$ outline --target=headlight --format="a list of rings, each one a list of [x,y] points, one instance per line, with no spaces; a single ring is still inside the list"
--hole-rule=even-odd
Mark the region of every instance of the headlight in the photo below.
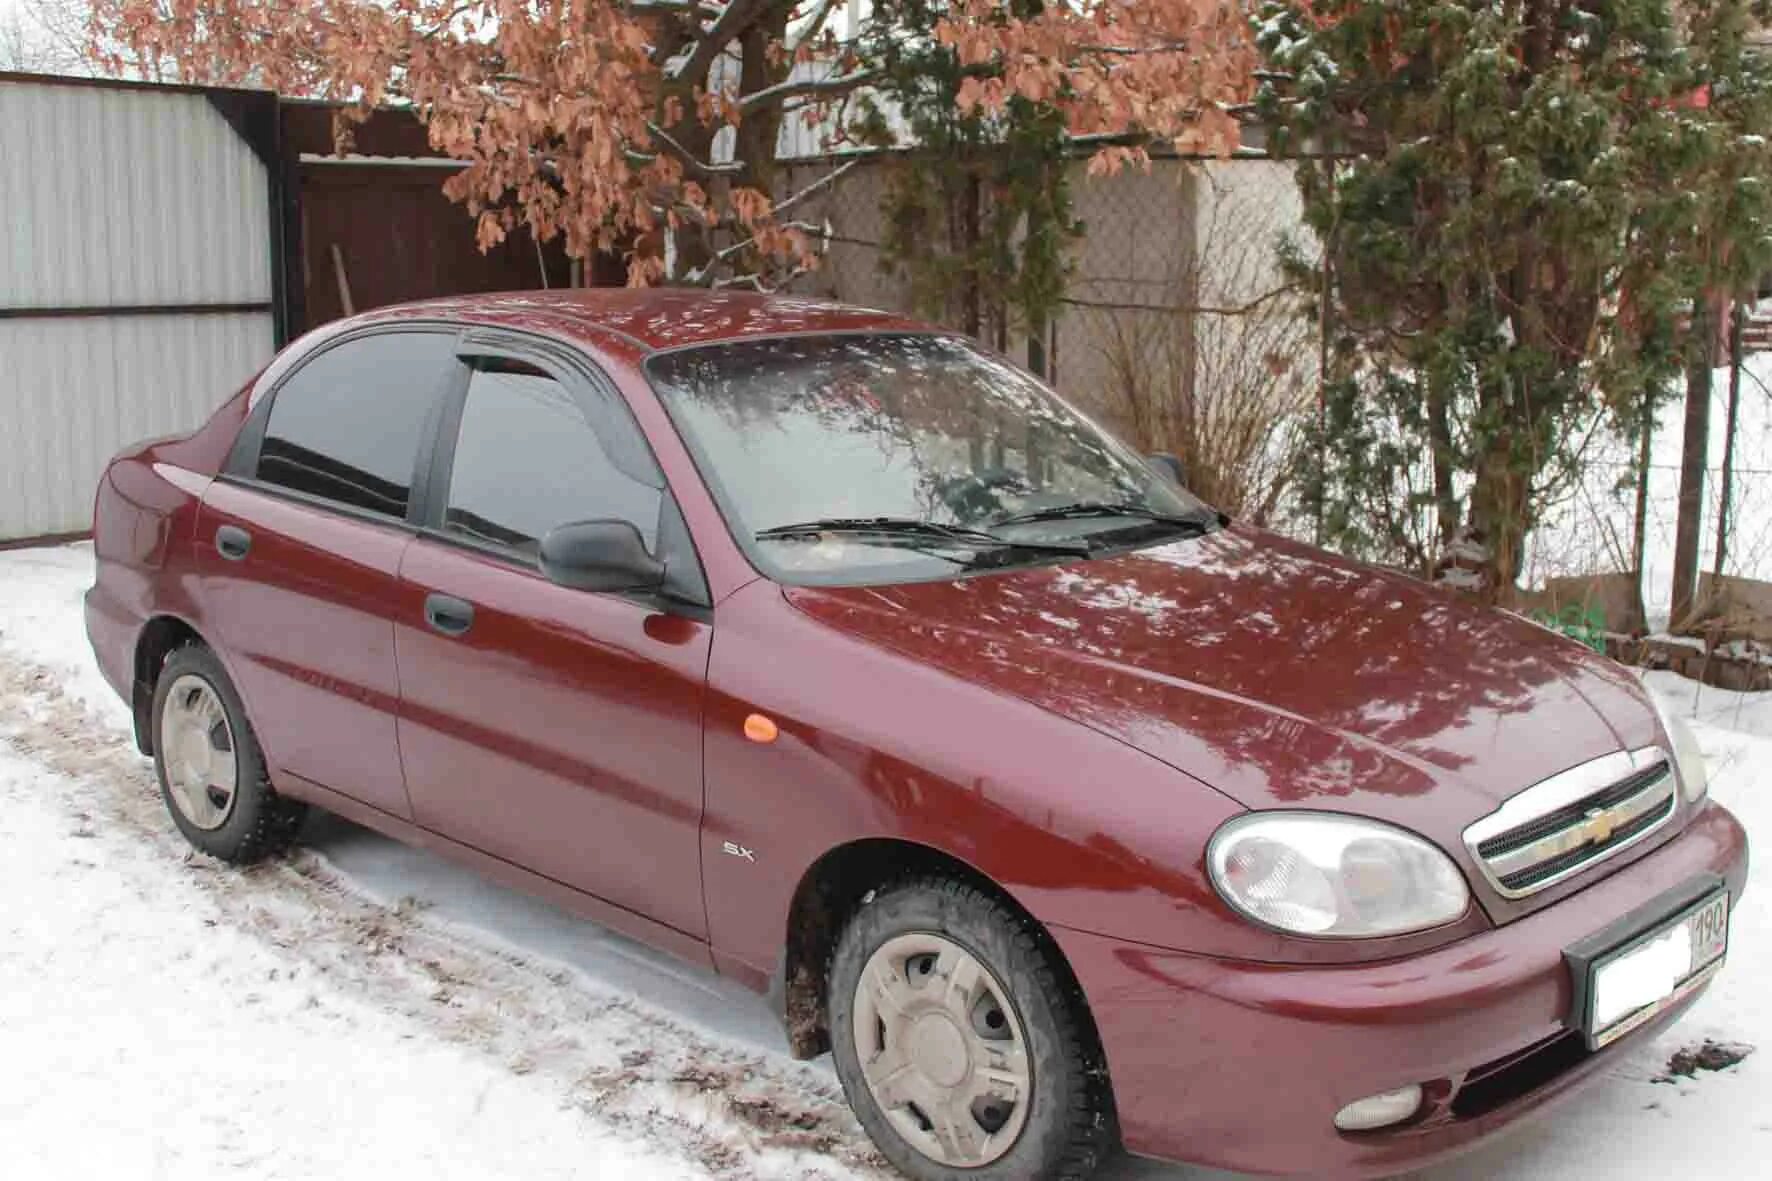
[[[1225,823],[1208,847],[1208,867],[1217,890],[1234,908],[1260,924],[1294,933],[1327,938],[1368,938],[1401,934],[1442,925],[1462,916],[1469,902],[1469,890],[1459,869],[1445,853],[1417,836],[1383,823],[1343,815],[1296,813],[1250,813]]]
[[[1695,803],[1702,799],[1708,790],[1708,769],[1702,750],[1688,725],[1664,706],[1654,693],[1645,687],[1671,749],[1675,769],[1687,802]]]

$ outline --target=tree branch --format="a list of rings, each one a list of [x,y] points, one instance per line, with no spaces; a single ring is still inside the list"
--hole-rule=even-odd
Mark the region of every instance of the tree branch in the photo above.
[[[1226,317],[1237,317],[1250,314],[1273,300],[1299,290],[1300,284],[1290,283],[1273,289],[1245,303],[1234,305],[1168,304],[1099,301],[1070,297],[1061,298],[1060,302],[1070,306],[1123,311],[1175,312]]]
[[[742,115],[779,100],[806,95],[825,96],[845,94],[880,77],[878,70],[863,70],[846,75],[818,79],[786,80],[740,98],[737,103]]]
[[[707,0],[629,0],[628,8],[635,12],[654,12],[693,15],[716,19],[723,14],[727,6]]]
[[[771,287],[766,285],[764,276],[757,274],[715,278],[709,283],[710,289],[721,290],[743,286],[747,286],[756,291],[765,293],[777,290],[801,276],[810,272],[811,266],[802,263],[797,265]]]
[[[844,175],[859,165],[859,160],[851,159],[777,204],[774,211],[778,215],[791,208],[815,193],[831,186]]]
[[[713,253],[706,265],[685,276],[688,282],[713,286],[719,285],[720,281],[716,276],[717,267],[745,249],[754,245],[758,236],[754,234],[749,237],[725,247]],[[791,230],[822,236],[824,232],[824,226],[804,221],[790,221],[776,224],[771,228]]]
[[[680,161],[687,168],[701,176],[731,175],[743,173],[747,166],[743,161],[735,160],[725,163],[714,163],[701,160],[663,128],[652,122],[647,122],[648,132],[667,149],[669,154]]]
[[[688,57],[666,71],[668,77],[675,81],[686,80],[692,82],[705,78],[713,63],[740,31],[766,7],[770,0],[732,0],[708,28],[700,35]]]
[[[1186,52],[1190,46],[1185,41],[1139,46],[1095,45],[1077,45],[1072,52],[1086,54],[1127,57],[1153,53],[1169,53]]]
[[[786,40],[785,47],[791,54],[817,37],[823,30],[836,6],[837,0],[819,0],[819,5],[807,19],[807,23],[800,27],[799,32]]]

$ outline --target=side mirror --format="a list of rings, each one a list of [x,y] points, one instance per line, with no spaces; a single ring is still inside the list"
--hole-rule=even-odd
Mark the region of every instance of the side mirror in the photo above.
[[[625,520],[592,520],[565,524],[551,529],[541,541],[539,556],[542,571],[552,582],[576,589],[607,592],[649,590],[662,585],[666,566],[648,551],[636,526]]]
[[[1186,489],[1186,474],[1184,464],[1178,456],[1167,452],[1157,452],[1147,456],[1147,464],[1164,478],[1170,481],[1178,488]]]

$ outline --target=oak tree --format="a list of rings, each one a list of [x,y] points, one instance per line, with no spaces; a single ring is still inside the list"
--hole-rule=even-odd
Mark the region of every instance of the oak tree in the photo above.
[[[1253,55],[1244,6],[1236,0],[1067,0],[1057,3],[951,0],[924,28],[879,28],[902,9],[889,4],[856,9],[832,0],[308,0],[284,5],[251,0],[96,0],[91,31],[106,57],[170,63],[185,81],[250,85],[345,104],[347,119],[383,104],[405,105],[427,126],[433,147],[468,164],[448,181],[448,192],[478,218],[481,243],[491,245],[522,223],[544,240],[563,234],[569,255],[618,250],[628,258],[630,280],[776,285],[814,263],[823,226],[804,218],[808,198],[868,149],[851,136],[853,103],[865,93],[890,109],[889,80],[864,51],[898,37],[950,45],[967,74],[959,101],[988,118],[1018,96],[1049,106],[1075,135],[1102,137],[1103,168],[1125,164],[1154,141],[1229,146],[1236,135],[1230,111],[1248,99]],[[777,141],[796,122],[829,166],[797,191],[783,191]]]

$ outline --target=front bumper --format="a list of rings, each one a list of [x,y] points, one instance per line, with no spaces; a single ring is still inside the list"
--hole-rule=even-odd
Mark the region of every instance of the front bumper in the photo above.
[[[1746,836],[1730,812],[1710,802],[1680,835],[1648,855],[1553,906],[1504,926],[1421,955],[1382,963],[1327,967],[1217,960],[1054,927],[1053,932],[1083,987],[1103,1040],[1126,1147],[1137,1154],[1260,1173],[1379,1177],[1419,1166],[1470,1147],[1572,1089],[1619,1053],[1676,1018],[1684,1004],[1604,1050],[1591,1054],[1569,1024],[1573,988],[1563,949],[1700,874],[1724,877],[1734,905],[1748,872]],[[1333,1127],[1333,1114],[1350,1101],[1412,1083],[1427,1085],[1425,1112],[1413,1122],[1376,1133],[1343,1134]]]

